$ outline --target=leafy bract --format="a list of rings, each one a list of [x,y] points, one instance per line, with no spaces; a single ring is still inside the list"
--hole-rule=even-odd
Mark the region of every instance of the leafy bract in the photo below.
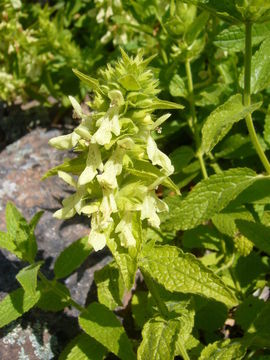
[[[152,359],[155,360],[173,360],[175,352],[176,344],[180,327],[179,321],[173,319],[168,321],[160,317],[155,318],[150,320],[143,326],[142,335],[143,339],[138,349],[138,360]]]
[[[203,153],[207,153],[212,150],[215,145],[228,133],[234,123],[238,122],[242,119],[247,115],[251,113],[260,107],[262,103],[256,103],[249,106],[244,106],[242,103],[242,96],[239,94],[234,95],[222,105],[215,109],[209,116],[203,126],[202,131],[202,145],[201,145]]]
[[[268,37],[261,45],[259,49],[252,58],[251,79],[251,93],[257,93],[261,91],[270,86],[270,66],[269,62],[270,50],[270,40]]]
[[[174,209],[173,213],[169,213],[166,220],[165,225],[167,229],[184,230],[191,229],[204,222],[223,209],[238,195],[245,189],[257,180],[264,177],[261,175],[257,175],[253,170],[246,168],[234,168],[211,176],[207,179],[203,180],[195,186],[184,200],[179,200],[179,206]]]
[[[8,294],[0,303],[0,328],[6,325],[12,321],[15,320],[26,312],[30,310],[38,301],[40,297],[40,292],[35,292],[34,294],[27,292],[25,292],[23,288],[20,288]]]
[[[35,296],[37,284],[37,280],[38,272],[42,263],[43,262],[37,262],[39,263],[32,264],[27,267],[23,268],[17,275],[16,277],[26,292],[33,296]]]
[[[56,278],[60,279],[68,276],[82,264],[91,252],[92,248],[88,241],[88,235],[74,242],[66,248],[60,254],[56,260],[54,268],[54,271]]]
[[[266,253],[270,256],[270,227],[268,227],[262,224],[244,220],[236,220],[236,225],[241,233],[243,235],[247,238],[260,250]]]
[[[150,275],[159,283],[164,286],[167,290],[185,293],[189,293],[201,295],[222,302],[228,306],[233,306],[237,304],[237,300],[233,294],[215,274],[192,255],[184,253],[179,249],[173,246],[169,246],[156,246],[149,251],[144,252],[140,259],[139,266]]]
[[[134,352],[133,352],[131,343],[126,334],[124,329],[114,314],[108,308],[101,304],[93,302],[87,308],[79,317],[79,323],[83,330],[89,335],[95,339],[104,346],[110,351],[123,360],[129,360],[136,359]]]
[[[102,345],[92,338],[86,334],[82,333],[76,337],[70,342],[59,356],[59,360],[103,360],[104,357],[107,351]]]

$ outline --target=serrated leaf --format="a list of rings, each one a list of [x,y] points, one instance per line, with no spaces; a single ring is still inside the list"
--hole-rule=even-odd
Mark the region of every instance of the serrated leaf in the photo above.
[[[92,89],[97,91],[101,91],[102,93],[98,80],[95,79],[87,75],[86,75],[75,69],[72,69],[72,70],[77,77],[84,83],[90,87]]]
[[[234,25],[225,29],[220,33],[216,37],[214,44],[224,50],[231,51],[243,51],[245,47],[245,32],[243,26],[238,26]],[[270,35],[270,23],[264,23],[262,24],[254,24],[252,30],[252,45],[254,46],[260,44],[264,39]]]
[[[167,360],[174,359],[175,349],[179,331],[180,327],[180,324],[178,320],[166,320],[160,317],[155,317],[157,318],[152,319],[145,324],[142,331],[142,335],[143,339],[138,349],[138,360]]]
[[[265,225],[244,220],[236,220],[236,225],[241,233],[243,235],[248,239],[260,250],[266,253],[270,256],[270,227],[265,226]]]
[[[59,360],[102,360],[106,354],[107,350],[99,343],[95,340],[86,334],[82,333],[76,337],[70,342],[59,356]]]
[[[232,340],[228,339],[229,340],[222,341],[218,341],[212,344],[210,344],[205,348],[204,349],[201,354],[199,360],[210,360],[208,359],[215,360],[240,360],[245,356],[246,352],[246,348],[241,341]]]
[[[270,52],[270,40],[268,37],[261,45],[259,49],[252,58],[251,77],[251,93],[257,93],[261,91],[270,86],[270,64],[269,60]]]
[[[51,312],[59,311],[63,309],[67,306],[69,305],[70,292],[66,286],[58,282],[52,281],[48,281],[48,282],[45,286],[42,282],[38,282],[38,289],[40,292],[40,298],[36,306],[45,311],[53,311]]]
[[[198,260],[193,255],[184,253],[179,249],[173,246],[169,246],[155,246],[150,252],[144,253],[142,255],[139,262],[139,267],[140,267],[159,283],[164,286],[167,290],[179,292],[196,294],[222,302],[231,307],[237,304],[237,301],[232,292],[228,289],[226,287],[219,277],[214,274],[211,270],[207,268]]]
[[[16,276],[16,278],[24,289],[27,292],[31,295],[34,296],[36,292],[37,284],[37,280],[38,272],[42,264],[42,262],[37,262],[39,263],[32,264],[22,269]]]
[[[245,35],[244,30],[243,28],[239,26],[234,25],[230,27],[225,29],[220,33],[216,36],[215,40],[213,43],[218,47],[219,47],[224,50],[228,51],[243,51],[245,46]]]
[[[80,266],[86,259],[92,251],[92,247],[88,241],[88,236],[86,236],[80,239],[79,239],[64,249],[57,258],[54,267],[54,272],[57,279],[60,279],[68,276]]]
[[[207,153],[212,150],[217,143],[228,133],[231,128],[233,124],[243,119],[247,115],[251,113],[260,107],[262,103],[256,103],[249,106],[244,106],[242,103],[242,95],[237,94],[232,96],[222,105],[217,108],[209,115],[204,124],[202,130],[202,143],[201,147],[203,152]]]
[[[100,270],[95,272],[94,276],[97,287],[98,297],[99,302],[107,306],[110,310],[114,310],[118,306],[122,306],[122,300],[124,293],[124,286],[123,281],[120,275],[119,270],[115,263],[112,263],[107,265]]]
[[[133,352],[131,343],[126,334],[124,329],[112,311],[111,311],[103,305],[95,302],[92,302],[87,308],[79,317],[79,323],[82,329],[89,335],[95,339],[104,346],[110,351],[123,360],[129,360],[136,359],[134,352]]]
[[[15,320],[26,312],[30,310],[38,301],[40,296],[40,292],[37,292],[33,295],[27,292],[25,292],[23,288],[20,288],[8,294],[0,303],[0,328],[8,324],[12,321]]]
[[[223,209],[239,194],[257,180],[264,177],[261,175],[257,175],[253,170],[246,168],[234,168],[211,176],[207,179],[203,180],[195,186],[185,199],[181,201],[178,207],[176,207],[173,213],[169,212],[166,228],[170,228],[177,230],[184,230],[191,229],[202,223],[221,211]]]

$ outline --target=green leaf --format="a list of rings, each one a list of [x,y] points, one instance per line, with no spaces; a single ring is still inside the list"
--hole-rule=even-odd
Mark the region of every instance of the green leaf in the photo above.
[[[142,335],[143,339],[138,349],[138,360],[144,360],[148,359],[155,360],[169,360],[174,359],[175,350],[176,346],[176,342],[180,328],[180,323],[176,320],[166,320],[160,317],[155,317],[157,318],[152,319],[145,324],[142,331]]]
[[[169,156],[174,167],[174,174],[178,173],[179,172],[186,166],[187,166],[194,157],[195,155],[193,149],[189,146],[180,146],[172,152]]]
[[[257,93],[261,91],[270,86],[270,65],[269,61],[270,51],[270,40],[268,37],[261,45],[259,49],[252,58],[251,79],[251,93]]]
[[[64,285],[58,282],[54,281],[48,281],[48,284],[44,285],[43,283],[39,282],[38,283],[38,288],[40,291],[41,295],[39,300],[36,306],[45,311],[50,311],[54,312],[59,311],[63,309],[67,306],[69,305],[70,293],[67,287]]]
[[[114,310],[118,306],[122,306],[122,300],[124,293],[124,285],[117,266],[115,263],[112,263],[107,265],[100,270],[95,272],[94,276],[97,287],[98,295],[98,299],[100,303],[106,305],[110,310]]]
[[[178,188],[169,177],[165,177],[164,175],[157,167],[146,161],[140,160],[134,160],[131,168],[131,164],[130,163],[128,168],[127,166],[127,171],[131,174],[137,177],[146,181],[150,184],[155,182],[156,180],[164,178],[161,183],[168,188],[174,191],[178,194],[180,193]]]
[[[245,47],[245,31],[243,26],[238,26],[234,25],[227,28],[222,31],[222,32],[217,35],[214,44],[224,50],[229,51],[233,51],[237,52],[239,51],[243,51]],[[254,24],[252,30],[252,45],[254,46],[259,44],[270,35],[270,23],[265,23],[261,24]]]
[[[236,222],[237,219],[253,220],[253,218],[252,214],[248,211],[247,211],[245,207],[237,207],[239,208],[225,210],[219,214],[215,214],[211,219],[213,223],[218,230],[220,232],[230,237],[234,237],[237,234],[238,230],[235,222]]]
[[[37,245],[34,233],[34,230],[37,223],[42,214],[42,212],[36,214],[29,225],[26,220],[18,210],[12,203],[8,203],[6,207],[6,220],[8,233],[8,237],[13,243],[13,245],[10,244],[8,250],[12,252],[21,259],[33,263],[36,255],[37,249]],[[3,246],[5,245],[3,242]]]
[[[124,329],[112,311],[111,311],[103,305],[95,302],[92,302],[87,308],[79,317],[79,323],[82,329],[89,335],[95,339],[104,346],[110,351],[123,360],[129,360],[136,359],[134,352],[133,352],[131,343],[126,334]]]
[[[250,169],[246,168],[234,168],[211,176],[207,179],[203,180],[195,186],[185,199],[180,202],[179,206],[175,209],[173,213],[169,213],[169,220],[175,230],[184,230],[191,229],[204,222],[223,209],[238,195],[245,189],[257,180],[264,177],[261,175],[256,175],[256,173]],[[166,228],[170,227],[168,223]]]
[[[52,176],[58,175],[58,171],[62,171],[76,175],[79,175],[85,168],[86,159],[87,157],[85,153],[84,153],[73,159],[68,159],[63,162],[63,164],[57,166],[49,170],[42,178],[42,180],[44,180]]]
[[[92,89],[96,91],[102,92],[100,86],[99,81],[87,75],[86,75],[75,69],[72,69],[72,70],[77,77],[84,83],[90,87]]]
[[[27,223],[25,219],[12,202],[8,202],[6,206],[6,224],[7,230],[10,235],[15,236],[20,223],[23,223],[25,226]]]
[[[185,98],[188,94],[184,80],[177,74],[175,74],[171,80],[169,86],[170,94],[175,97],[183,97]]]
[[[19,288],[6,296],[0,303],[0,328],[6,325],[12,321],[15,320],[26,312],[30,310],[38,301],[40,296],[40,292],[37,292],[33,295],[29,293],[23,290],[25,289]]]
[[[209,115],[204,124],[202,130],[202,151],[206,153],[210,152],[219,141],[228,133],[231,128],[233,124],[243,119],[247,115],[251,113],[260,107],[262,103],[256,103],[249,106],[244,106],[242,103],[242,95],[236,94],[231,97],[222,105],[217,108]]]
[[[44,213],[44,211],[40,211],[36,213],[32,218],[29,223],[29,224],[30,229],[33,233],[40,219]]]
[[[20,258],[21,256],[21,252],[17,252],[16,248],[16,244],[14,242],[14,237],[8,233],[7,233],[0,231],[0,248],[3,248],[9,251],[14,254],[18,257]]]
[[[183,247],[187,249],[202,248],[208,249],[216,251],[219,251],[221,246],[222,235],[214,228],[209,226],[205,226],[201,225],[193,229],[185,231],[183,235],[182,240]]]
[[[240,325],[243,330],[247,331],[251,326],[254,321],[264,306],[264,301],[257,298],[252,295],[250,295],[240,304],[235,313],[235,319],[237,324]]]
[[[136,241],[136,247],[125,247],[121,246],[120,242],[118,237],[116,236],[107,240],[107,244],[119,268],[125,286],[127,290],[130,290],[134,283],[136,271],[137,271],[137,258],[140,251],[141,246],[142,242],[142,233],[140,216],[139,212],[134,212],[132,220],[132,233]]]
[[[217,35],[215,40],[213,43],[218,47],[226,51],[233,51],[237,52],[239,51],[243,51],[245,47],[245,35],[244,28],[241,27],[236,25],[234,25],[230,27],[225,29],[220,33]]]
[[[70,342],[59,356],[59,360],[103,360],[105,355],[106,355],[107,351],[102,345],[86,334],[82,333],[76,337]]]
[[[32,264],[22,269],[16,276],[16,278],[24,289],[27,292],[31,295],[34,296],[36,292],[37,284],[37,280],[38,272],[42,264],[42,262],[37,262],[39,263]]]
[[[88,235],[74,242],[62,251],[56,260],[54,267],[54,272],[57,279],[60,279],[68,276],[75,270],[84,262],[91,252],[92,248],[88,241]]]
[[[219,277],[214,274],[211,270],[207,268],[191,254],[186,254],[176,247],[167,245],[165,246],[156,246],[149,252],[142,254],[138,265],[159,283],[164,286],[167,290],[179,292],[196,294],[222,302],[228,306],[231,307],[237,304],[237,301],[232,292],[228,289],[226,287]]]
[[[118,82],[128,91],[135,91],[140,90],[140,85],[137,81],[135,77],[131,74],[126,74],[118,79]]]
[[[236,220],[236,225],[241,233],[243,235],[253,243],[260,250],[266,253],[270,256],[270,227],[265,226],[265,225],[244,220]]]
[[[228,21],[237,22],[238,22],[242,20],[242,18],[241,14],[237,11],[234,0],[218,1],[220,0],[185,0],[185,2],[193,4],[198,6]]]
[[[201,12],[201,13],[197,15],[197,16],[192,22],[189,26],[188,30],[185,35],[185,36],[187,43],[191,45],[205,28],[206,26],[206,24],[209,18],[209,13],[207,12]]]
[[[245,190],[233,201],[231,205],[233,206],[237,206],[243,204],[262,204],[266,205],[269,204],[270,200],[270,177],[266,177],[257,181],[253,184],[247,189]]]
[[[205,348],[204,349],[201,354],[199,360],[224,360],[222,359],[231,360],[240,360],[244,357],[246,353],[246,349],[242,342],[240,341],[232,340],[228,339],[223,341],[218,341],[212,344],[210,344]]]
[[[153,316],[153,305],[151,301],[150,300],[149,293],[145,291],[136,291],[132,297],[132,304],[131,302],[132,310],[132,314],[136,324],[139,328],[142,328],[147,321]]]
[[[150,100],[152,101],[141,105],[140,107],[146,109],[154,111],[154,110],[163,109],[183,109],[184,107],[183,105],[168,101],[164,100],[157,99],[153,100]]]

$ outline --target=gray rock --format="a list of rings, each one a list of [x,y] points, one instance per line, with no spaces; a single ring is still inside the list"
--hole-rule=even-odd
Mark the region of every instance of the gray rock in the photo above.
[[[36,236],[39,250],[37,258],[45,260],[44,272],[49,278],[53,276],[53,265],[58,254],[68,245],[77,239],[89,233],[89,222],[88,218],[75,217],[67,221],[60,221],[51,216],[61,205],[61,201],[70,190],[62,181],[55,177],[41,181],[42,176],[51,168],[61,163],[63,159],[73,155],[51,148],[48,144],[48,139],[61,134],[59,130],[52,130],[36,129],[7,147],[0,155],[0,230],[5,230],[5,206],[8,201],[12,201],[28,220],[38,211],[43,210],[45,211],[36,229]],[[44,325],[52,315],[37,310],[32,310],[22,318],[27,322],[22,331],[20,320],[11,325],[15,328],[10,332],[5,330],[5,334],[0,344],[0,359],[40,359],[35,354],[35,350],[28,340],[31,335],[32,325],[27,325],[30,317],[34,317],[34,324],[39,322],[45,337],[47,331]],[[94,271],[100,269],[112,259],[107,250],[96,253],[92,253],[80,269],[69,277],[65,282],[75,300],[83,305],[96,298],[95,287],[93,283]],[[0,255],[0,298],[4,297],[7,293],[17,288],[18,284],[15,278],[18,271],[25,265],[12,254],[2,251]],[[74,309],[66,309],[57,321],[65,323],[65,334],[54,340],[60,342],[60,347],[76,334],[74,324],[76,312]],[[50,359],[50,349],[48,342],[41,349],[44,353],[43,359]],[[22,336],[25,340],[26,347],[17,343]],[[15,341],[11,348],[16,352],[11,354],[8,341]],[[16,337],[18,332],[20,336]]]

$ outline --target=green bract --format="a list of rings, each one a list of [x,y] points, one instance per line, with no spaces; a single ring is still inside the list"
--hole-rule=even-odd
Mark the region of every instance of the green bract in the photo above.
[[[63,208],[54,213],[55,217],[64,219],[72,217],[75,213],[84,214],[91,217],[91,229],[88,242],[97,250],[102,249],[110,239],[119,238],[122,247],[136,247],[137,241],[134,229],[134,213],[139,214],[141,221],[146,219],[151,226],[158,228],[160,223],[158,213],[167,210],[167,204],[157,197],[155,190],[161,183],[175,191],[177,189],[167,177],[173,173],[174,169],[169,158],[159,150],[156,143],[151,134],[152,131],[170,116],[169,113],[157,119],[152,113],[157,109],[179,109],[183,106],[158,99],[158,83],[151,70],[146,68],[151,58],[143,60],[141,52],[134,58],[129,58],[122,49],[122,59],[113,66],[109,65],[102,73],[98,80],[93,79],[75,70],[77,76],[92,88],[94,93],[94,102],[89,104],[92,110],[90,115],[86,114],[74,97],[69,97],[77,117],[81,119],[80,125],[70,134],[51,139],[49,143],[58,149],[73,149],[78,155],[78,159],[84,159],[79,170],[72,166],[66,171],[59,170],[57,175],[74,188],[75,192],[63,201]],[[144,170],[144,176],[140,175]]]

